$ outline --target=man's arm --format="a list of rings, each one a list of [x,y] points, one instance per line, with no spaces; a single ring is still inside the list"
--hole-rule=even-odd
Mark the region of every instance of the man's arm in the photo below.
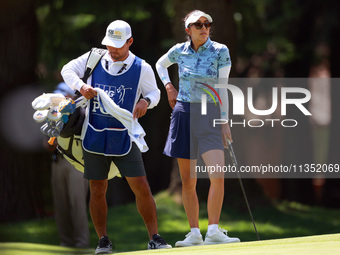
[[[145,115],[147,110],[152,108],[156,106],[158,103],[160,99],[160,90],[158,89],[154,73],[150,65],[145,62],[144,62],[142,67],[140,81],[140,87],[143,98],[138,101],[134,109],[133,114],[134,118],[139,118]]]
[[[94,97],[97,93],[93,88],[93,87],[83,82],[81,78],[83,77],[86,69],[86,63],[90,53],[89,51],[81,56],[71,61],[64,66],[61,71],[61,74],[66,84],[71,88],[79,91],[85,98],[90,99]]]
[[[150,65],[146,63],[144,63],[142,68],[140,80],[141,91],[143,98],[147,97],[150,101],[150,103],[148,107],[150,109],[154,107],[159,103],[160,99],[160,91],[157,86],[155,75]]]

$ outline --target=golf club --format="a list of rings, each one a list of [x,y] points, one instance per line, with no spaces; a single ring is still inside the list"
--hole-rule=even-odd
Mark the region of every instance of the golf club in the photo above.
[[[237,170],[237,175],[241,188],[243,194],[248,210],[249,213],[255,230],[257,237],[258,240],[260,240],[260,239],[256,226],[255,221],[252,214],[247,197],[245,191],[241,177],[239,173]],[[237,160],[232,146],[232,145],[230,141],[228,139],[228,148],[231,159],[233,164],[238,171],[238,166]]]

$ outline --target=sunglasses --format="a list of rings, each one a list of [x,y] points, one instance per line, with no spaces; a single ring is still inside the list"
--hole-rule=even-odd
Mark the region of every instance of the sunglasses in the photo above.
[[[190,27],[194,25],[196,29],[200,30],[201,29],[202,29],[204,25],[206,29],[210,29],[212,24],[212,22],[206,22],[204,23],[198,22],[194,23],[193,23],[188,26]]]

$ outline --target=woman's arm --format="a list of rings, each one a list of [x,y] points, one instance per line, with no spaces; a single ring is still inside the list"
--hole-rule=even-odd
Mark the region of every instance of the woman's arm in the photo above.
[[[156,69],[158,74],[164,85],[167,92],[168,99],[170,107],[173,109],[176,103],[176,99],[178,94],[178,92],[173,86],[169,77],[168,69],[167,68],[173,64],[169,59],[168,54],[164,54],[157,62],[156,65]]]
[[[226,88],[221,88],[219,89],[219,93],[222,103],[220,107],[221,119],[225,119],[229,121],[229,107],[228,92]],[[228,144],[227,140],[230,140],[232,143],[232,137],[230,127],[228,123],[221,125],[222,137],[224,145],[224,147],[228,148]],[[224,67],[219,69],[219,77],[220,81],[219,82],[224,84],[228,84],[228,80],[231,67],[232,66],[226,66]]]
[[[221,119],[225,119],[228,120],[229,118],[229,107],[228,92],[226,88],[221,88],[219,89],[219,93],[222,103],[222,104],[220,108],[221,112]],[[231,67],[232,66],[227,66],[220,69],[219,70],[219,83],[226,84],[228,84],[229,75]]]

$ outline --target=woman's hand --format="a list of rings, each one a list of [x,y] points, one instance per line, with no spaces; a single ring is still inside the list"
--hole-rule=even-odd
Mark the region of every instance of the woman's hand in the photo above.
[[[168,100],[170,107],[173,109],[175,105],[177,100],[176,100],[178,93],[178,92],[174,87],[172,84],[173,83],[168,82],[170,83],[167,83],[165,87],[167,92]]]
[[[231,143],[232,141],[232,137],[230,128],[228,123],[224,124],[221,124],[221,130],[223,143],[225,148],[228,148],[228,139]]]

